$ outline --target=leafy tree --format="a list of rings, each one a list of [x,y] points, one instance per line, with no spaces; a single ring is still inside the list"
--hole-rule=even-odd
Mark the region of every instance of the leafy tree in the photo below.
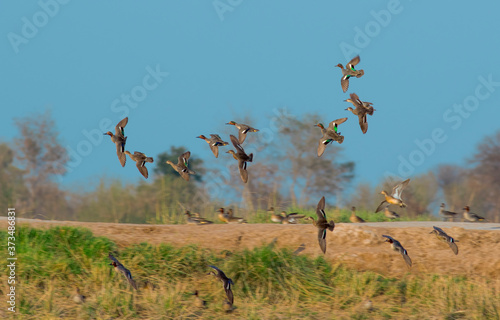
[[[339,162],[340,156],[341,146],[334,142],[328,146],[326,151],[321,157],[317,157],[317,149],[321,133],[319,129],[312,127],[319,122],[320,117],[316,114],[307,114],[300,118],[296,118],[291,116],[285,115],[279,118],[279,128],[280,138],[275,148],[281,157],[280,168],[290,184],[290,193],[294,207],[297,203],[296,191],[299,191],[300,195],[299,203],[308,203],[311,195],[316,199],[323,195],[338,196],[342,193],[354,176],[354,162],[350,161],[344,162]],[[325,127],[329,124],[325,122]]]
[[[179,173],[174,170],[171,165],[167,164],[166,161],[169,160],[174,163],[178,163],[178,157],[182,154],[188,151],[188,149],[184,147],[171,146],[169,151],[164,152],[158,155],[155,160],[156,165],[154,169],[154,172],[159,175],[175,177],[179,177]],[[195,155],[191,154],[188,165],[190,169],[197,173],[189,178],[199,182],[203,181],[202,180],[202,176],[205,171],[203,165],[203,161],[201,158],[197,158]]]
[[[474,204],[479,210],[472,210],[479,213],[488,215],[493,221],[500,221],[499,209],[500,211],[500,130],[498,132],[484,139],[477,147],[477,151],[468,162],[474,166],[471,171],[471,178],[470,191],[473,195],[477,195],[480,199],[475,199]],[[472,209],[472,204],[468,204],[470,205]]]
[[[27,190],[24,184],[23,175],[23,171],[13,165],[15,156],[13,151],[7,144],[3,143],[0,146],[0,204],[2,208],[13,207],[21,207],[26,200],[27,194]]]
[[[53,218],[59,213],[67,211],[64,192],[60,191],[57,185],[54,181],[55,177],[63,175],[66,170],[64,165],[68,160],[66,149],[61,144],[52,118],[50,112],[47,111],[42,114],[35,114],[19,119],[15,119],[15,124],[19,131],[19,136],[14,139],[16,157],[25,173],[25,179],[29,194],[28,199],[27,210],[36,215]]]

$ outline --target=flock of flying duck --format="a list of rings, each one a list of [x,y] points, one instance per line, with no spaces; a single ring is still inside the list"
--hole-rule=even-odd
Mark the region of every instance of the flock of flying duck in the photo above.
[[[103,134],[110,136],[111,140],[116,146],[116,151],[120,163],[124,168],[127,154],[135,162],[139,171],[144,177],[149,178],[146,163],[153,163],[153,158],[137,151],[133,154],[125,149],[127,138],[124,133],[124,129],[128,122],[128,118],[124,118],[115,126],[115,134],[109,131]],[[240,176],[244,184],[248,182],[247,162],[253,162],[253,153],[247,154],[242,146],[246,138],[247,133],[260,131],[250,126],[231,121],[226,124],[235,126],[238,130],[238,138],[230,134],[230,140],[236,150],[227,150],[238,163]],[[313,224],[318,230],[318,241],[322,252],[326,254],[326,230],[333,231],[335,227],[334,221],[328,221],[325,212],[325,197],[321,197],[316,209],[317,220],[311,217],[306,217],[305,220],[311,220]],[[389,210],[389,205],[396,205],[402,208],[407,207],[402,198],[403,189],[409,184],[410,178],[394,186],[391,195],[383,190],[384,199],[377,208],[375,212],[383,210],[386,216],[391,219],[399,218],[398,214]],[[334,141],[340,144],[345,140],[338,130],[338,126],[346,121],[347,117],[331,121],[326,129],[321,123],[314,125],[321,129],[322,135],[316,152],[319,158],[325,151],[327,145]],[[346,109],[358,117],[361,130],[364,134],[368,131],[367,115],[373,115],[374,109],[371,102],[362,102],[356,93],[350,93],[350,99],[344,100],[353,104],[354,108],[350,107]],[[209,265],[214,270],[210,273],[222,282],[226,295],[223,305],[227,312],[231,312],[234,299],[231,287],[233,281],[225,275],[223,271],[215,266]],[[360,62],[360,57],[356,56],[344,68],[342,64],[337,65],[342,71],[341,85],[343,92],[347,92],[349,85],[349,79],[353,77],[359,78],[364,75],[364,70],[356,70],[355,66]],[[166,161],[184,180],[189,181],[189,177],[196,173],[187,167],[191,152],[187,151],[178,157],[178,162]],[[216,158],[219,154],[219,148],[228,145],[218,134],[210,134],[210,139],[202,135],[195,137],[205,140]],[[409,268],[413,265],[407,251],[400,242],[388,235],[382,235],[395,251],[400,253]],[[272,210],[271,221],[286,224],[293,224],[306,216],[295,213],[276,215],[273,208]],[[137,286],[129,270],[125,267],[110,253],[108,258],[112,260],[111,264],[117,272],[122,273],[133,288],[137,290]],[[435,234],[439,240],[446,242],[456,256],[458,253],[457,240],[448,235],[441,229],[435,227],[430,233]],[[222,207],[218,211],[218,218],[225,223],[247,223],[243,218],[234,217],[231,208],[227,213]],[[200,224],[211,224],[212,222],[186,210],[187,223]],[[481,221],[485,219],[470,212],[467,205],[464,209],[464,218],[469,221]],[[444,210],[444,202],[439,213],[444,217],[453,218],[457,213]],[[355,215],[355,207],[352,207],[351,222],[365,222],[361,218]],[[197,290],[194,294],[199,307],[205,305],[205,301],[200,299]]]

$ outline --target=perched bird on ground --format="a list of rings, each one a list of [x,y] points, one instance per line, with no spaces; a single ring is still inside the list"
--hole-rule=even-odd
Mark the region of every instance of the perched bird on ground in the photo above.
[[[105,135],[109,135],[111,139],[112,142],[115,143],[116,147],[117,155],[121,165],[124,167],[126,162],[125,147],[126,142],[127,138],[124,133],[124,127],[127,125],[128,121],[128,117],[127,117],[123,119],[115,126],[115,134],[114,134],[110,131],[109,131],[103,134]]]
[[[362,102],[359,98],[356,93],[350,93],[350,99],[345,100],[346,102],[350,102],[354,105],[355,109],[351,107],[346,108],[345,110],[351,111],[353,114],[358,116],[359,120],[359,125],[364,135],[367,132],[368,128],[367,118],[367,114],[372,115],[375,110],[371,105],[373,104],[369,102]]]
[[[282,211],[281,214],[282,219],[281,223],[284,224],[296,224],[298,223],[298,219],[301,219],[305,217],[304,215],[300,215],[297,213],[292,213],[288,214],[284,211]]]
[[[224,284],[223,285],[227,298],[230,304],[233,305],[234,303],[233,293],[231,289],[231,285],[233,285],[233,283],[232,279],[228,278],[222,270],[221,270],[215,266],[210,265],[209,267],[213,268],[216,272],[212,271],[208,273],[213,275]]]
[[[351,214],[350,218],[349,218],[352,223],[364,223],[365,221],[361,218],[356,215],[356,207],[353,206],[351,209]]]
[[[333,231],[335,227],[335,223],[332,221],[328,222],[326,218],[326,214],[324,210],[325,206],[325,197],[323,196],[319,202],[316,209],[316,213],[319,219],[316,221],[311,217],[305,218],[308,220],[312,220],[314,226],[318,227],[318,239],[319,245],[324,254],[326,251],[326,229]]]
[[[456,244],[457,240],[446,234],[441,228],[434,226],[432,227],[435,229],[430,232],[431,234],[435,234],[438,239],[442,241],[446,242],[456,256],[458,253],[458,248]]]
[[[246,134],[249,132],[258,132],[259,130],[245,124],[239,124],[233,121],[231,121],[228,123],[225,124],[234,125],[238,130],[239,137],[238,138],[239,144],[241,144],[245,141],[246,137]]]
[[[464,219],[470,222],[476,222],[485,220],[485,218],[478,215],[470,212],[470,208],[469,206],[465,206],[463,209],[464,211],[463,213]]]
[[[81,296],[80,289],[77,287],[75,287],[75,295],[73,297],[73,301],[76,303],[81,304],[85,303],[86,297],[82,295]]]
[[[271,216],[271,221],[274,222],[278,223],[282,223],[283,219],[283,216],[281,215],[276,214],[274,207],[272,207],[267,210],[267,211]]]
[[[453,219],[457,214],[456,212],[453,212],[445,210],[444,211],[445,205],[444,203],[441,203],[439,213],[439,215],[443,217],[443,221],[444,220],[447,218]]]
[[[112,261],[109,265],[113,266],[115,271],[124,275],[129,283],[133,288],[137,290],[137,286],[136,283],[132,277],[131,272],[126,268],[125,268],[110,252],[108,256]]]
[[[228,145],[228,142],[223,141],[219,135],[215,134],[210,134],[211,138],[209,139],[207,138],[203,135],[196,137],[204,140],[209,144],[211,150],[216,158],[218,158],[219,151],[219,147]]]
[[[184,214],[186,215],[187,223],[188,224],[204,225],[205,224],[212,224],[213,222],[206,219],[200,217],[196,217],[187,210],[186,210]]]
[[[192,175],[196,174],[196,173],[188,168],[188,161],[190,157],[190,151],[188,151],[180,155],[178,159],[178,163],[176,164],[169,160],[166,161],[166,163],[170,164],[175,171],[177,171],[184,180],[189,181],[190,175]]]
[[[338,133],[338,125],[344,123],[348,118],[340,118],[342,119],[337,119],[331,122],[327,128],[324,127],[323,124],[319,123],[315,125],[320,128],[323,135],[321,139],[319,140],[319,144],[317,152],[318,158],[323,154],[325,150],[327,145],[333,141],[337,141],[340,145],[344,140],[344,135],[343,137],[339,131]]]
[[[391,247],[394,251],[398,251],[403,257],[408,267],[410,267],[412,266],[412,262],[409,256],[408,255],[407,250],[402,246],[400,242],[390,236],[386,235],[383,235],[383,237],[388,238],[384,241],[387,242],[391,243]]]
[[[248,181],[247,162],[252,162],[253,160],[253,155],[251,152],[248,156],[234,135],[230,135],[230,139],[236,150],[236,152],[232,150],[227,151],[226,153],[229,153],[233,155],[233,158],[237,160],[239,168],[240,176],[243,182],[247,184]]]
[[[246,223],[248,222],[244,219],[239,217],[235,217],[233,214],[233,211],[230,207],[227,212],[227,222],[225,223]]]
[[[348,90],[349,84],[349,79],[352,77],[356,77],[358,78],[364,75],[364,70],[356,70],[354,67],[360,62],[360,58],[359,55],[355,57],[347,64],[345,70],[342,64],[340,64],[340,63],[336,65],[337,67],[341,68],[342,73],[341,84],[342,89],[344,93]]]
[[[404,189],[408,184],[410,180],[411,179],[408,179],[398,184],[394,187],[391,195],[390,195],[385,191],[380,192],[385,196],[385,198],[380,204],[377,208],[375,212],[379,212],[380,211],[391,204],[398,205],[401,207],[406,207],[406,205],[403,201],[401,195],[402,197],[402,192]]]
[[[395,213],[397,212],[391,211],[390,211],[388,207],[385,207],[384,211],[384,215],[391,220],[397,219],[400,218],[399,214]]]
[[[148,177],[148,171],[146,166],[145,165],[146,162],[153,163],[153,160],[154,161],[152,157],[148,157],[143,153],[136,151],[132,155],[129,151],[125,151],[124,153],[129,155],[129,156],[132,160],[136,162],[136,165],[140,173],[147,179]]]
[[[192,294],[195,296],[194,303],[193,302],[194,306],[195,306],[199,308],[204,308],[206,305],[206,301],[200,298],[198,290],[197,290]]]

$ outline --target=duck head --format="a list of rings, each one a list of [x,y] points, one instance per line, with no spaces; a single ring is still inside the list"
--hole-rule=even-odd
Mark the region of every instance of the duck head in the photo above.
[[[315,125],[313,125],[322,129],[324,129],[324,125],[321,123],[319,123]]]
[[[233,125],[236,125],[236,122],[235,121],[231,121],[225,124]]]

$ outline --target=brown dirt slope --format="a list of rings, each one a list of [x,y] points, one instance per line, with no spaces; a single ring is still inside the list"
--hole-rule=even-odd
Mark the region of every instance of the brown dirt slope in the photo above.
[[[500,224],[482,223],[413,222],[396,222],[392,223],[338,224],[333,232],[327,232],[327,250],[325,258],[332,263],[341,263],[362,271],[369,270],[392,276],[400,275],[409,272],[400,254],[391,250],[389,244],[384,242],[383,234],[389,235],[400,241],[413,261],[412,273],[428,273],[475,276],[484,276],[498,279],[500,275]],[[244,224],[240,225],[226,225],[220,224],[200,226],[192,225],[149,225],[30,220],[26,219],[18,219],[18,224],[23,224],[38,228],[48,228],[56,225],[60,225],[89,228],[95,235],[108,237],[122,247],[137,243],[146,242],[153,244],[166,243],[176,246],[192,244],[215,250],[236,250],[258,246],[273,241],[276,237],[276,246],[294,249],[304,243],[306,249],[300,253],[312,256],[322,255],[317,239],[317,229],[311,225]],[[459,253],[456,257],[446,243],[441,242],[433,235],[429,234],[433,225],[439,226],[458,241]],[[7,224],[5,219],[0,219],[0,227],[6,229]]]

